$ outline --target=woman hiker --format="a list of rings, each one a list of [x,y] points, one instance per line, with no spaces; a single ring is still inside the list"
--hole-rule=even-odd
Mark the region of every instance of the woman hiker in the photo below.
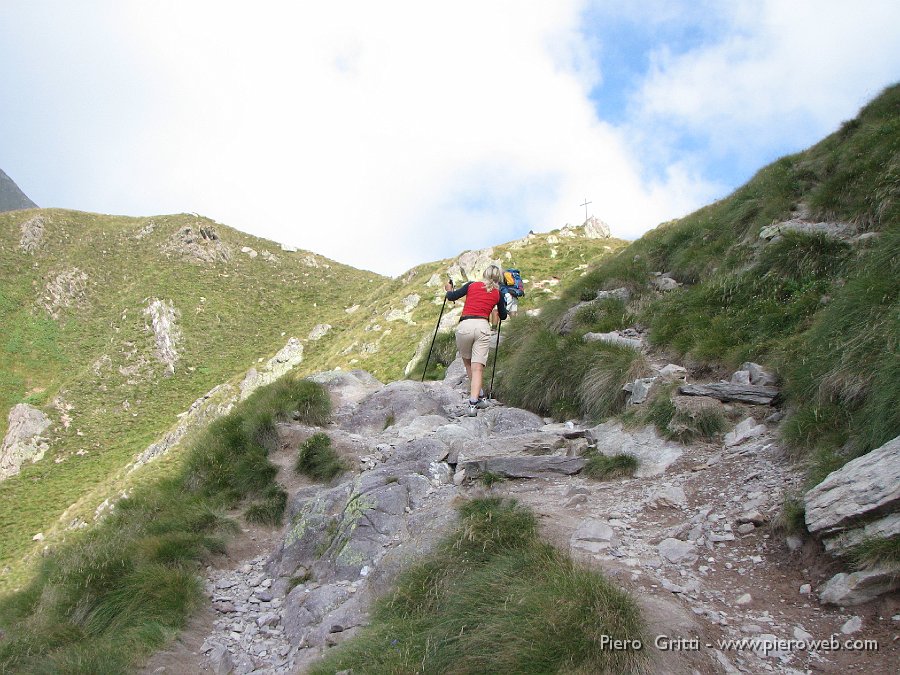
[[[499,290],[501,279],[501,269],[495,265],[491,265],[484,271],[482,281],[469,282],[454,291],[449,283],[445,284],[446,298],[453,301],[466,297],[456,334],[456,343],[466,369],[470,384],[470,390],[468,416],[473,417],[477,415],[477,409],[485,408],[488,404],[484,401],[482,386],[484,369],[488,361],[491,338],[491,319],[495,310],[501,321],[507,318],[506,304]]]

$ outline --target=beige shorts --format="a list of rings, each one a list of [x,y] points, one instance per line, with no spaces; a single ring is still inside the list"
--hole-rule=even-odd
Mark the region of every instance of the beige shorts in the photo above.
[[[462,358],[469,359],[473,362],[487,365],[492,333],[488,319],[467,319],[459,323],[456,332],[456,344]]]

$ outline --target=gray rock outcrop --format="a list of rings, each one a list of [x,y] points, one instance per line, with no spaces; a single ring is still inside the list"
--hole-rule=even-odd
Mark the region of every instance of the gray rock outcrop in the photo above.
[[[845,606],[853,606],[866,603],[884,594],[900,588],[900,576],[895,569],[877,568],[849,573],[840,573],[834,576],[819,589],[819,598],[824,603]]]
[[[144,449],[126,469],[131,472],[166,453],[181,442],[189,433],[205,427],[214,420],[228,413],[237,402],[244,399],[259,387],[272,382],[302,361],[302,346],[296,338],[290,338],[287,344],[258,370],[252,367],[238,387],[228,384],[219,385],[193,402],[187,411],[181,414],[177,423],[159,439]]]
[[[281,546],[270,559],[267,569],[276,581],[275,587],[289,590],[284,600],[283,620],[285,633],[292,645],[315,648],[365,622],[372,596],[386,590],[406,561],[428,551],[448,528],[456,515],[449,503],[457,491],[449,481],[435,481],[434,468],[446,453],[446,446],[433,440],[419,440],[397,446],[386,462],[330,489],[305,488],[299,491],[289,506],[289,525]],[[286,589],[285,582],[299,574],[301,582],[292,589]]]
[[[601,220],[591,215],[585,222],[583,226],[585,238],[592,239],[611,238],[611,232],[609,226]]]
[[[444,413],[445,406],[459,404],[459,396],[443,384],[414,382],[408,379],[391,383],[368,397],[346,418],[336,416],[342,429],[352,433],[363,434],[376,434],[381,432],[387,427],[395,424],[402,425],[410,423],[416,418],[427,415]]]
[[[814,534],[829,535],[861,524],[876,517],[900,510],[900,437],[896,437],[881,447],[851,461],[827,476],[822,482],[806,493],[804,497],[807,529]]]
[[[198,223],[193,226],[185,226],[174,232],[171,236],[162,246],[163,252],[169,255],[174,255],[193,263],[203,263],[207,264],[230,261],[232,254],[232,248],[220,239],[211,225]]]
[[[641,350],[642,346],[641,340],[622,336],[616,331],[605,333],[588,332],[582,338],[586,342],[598,341],[618,346],[625,347],[639,351]]]
[[[317,341],[323,337],[331,330],[332,326],[326,323],[327,324],[318,324],[312,328],[308,336],[308,340],[313,341]]]
[[[495,258],[493,248],[484,249],[472,251],[466,251],[457,258],[456,263],[460,272],[464,275],[466,280],[471,281],[476,281],[480,279],[485,268],[492,264],[500,264]]]
[[[609,422],[593,427],[587,431],[587,438],[595,444],[597,451],[606,456],[614,456],[620,454],[630,455],[638,459],[639,465],[634,475],[638,477],[646,477],[660,475],[683,454],[681,447],[660,437],[652,425],[636,430],[626,430],[620,422]]]
[[[270,359],[266,363],[261,369],[251,368],[247,373],[240,386],[240,400],[244,400],[259,387],[270,384],[303,361],[303,344],[295,337],[291,337],[285,346]]]
[[[759,238],[769,241],[777,241],[786,233],[791,232],[810,235],[819,234],[835,238],[846,239],[856,234],[856,228],[848,223],[821,221],[823,222],[813,222],[800,217],[761,228]]]
[[[749,373],[750,383],[754,385],[768,386],[775,385],[776,381],[776,376],[760,365],[753,362],[746,362],[741,365],[741,370]]]
[[[158,361],[163,364],[168,375],[174,374],[176,364],[179,358],[177,347],[181,337],[181,333],[177,323],[179,312],[170,301],[155,299],[150,300],[143,314],[151,321],[147,328],[153,332],[156,349],[155,354]]]
[[[805,517],[808,530],[822,538],[826,550],[835,554],[845,554],[855,546],[874,539],[887,539],[900,536],[900,437],[896,437],[876,450],[850,461],[804,495]],[[824,602],[841,605],[853,605],[865,603],[880,595],[900,588],[900,568],[895,564],[884,563],[849,574],[841,573],[831,578],[820,591],[820,599]]]
[[[21,234],[19,247],[26,253],[33,253],[39,249],[43,241],[45,233],[45,221],[43,216],[36,216],[20,224]]]
[[[63,309],[82,306],[85,300],[88,277],[86,273],[76,267],[58,272],[51,272],[48,276],[40,302],[53,319],[59,319]]]
[[[718,383],[710,384],[688,384],[680,386],[678,390],[680,394],[691,396],[707,396],[726,402],[730,401],[761,405],[770,405],[775,401],[780,391],[775,387],[747,384]]]
[[[348,407],[358,403],[371,394],[381,389],[385,386],[367,371],[361,370],[346,371],[334,370],[317,373],[309,377],[310,380],[324,386],[329,393],[334,411],[338,412]]]
[[[22,464],[28,461],[33,463],[42,459],[49,445],[41,436],[51,424],[51,420],[40,410],[28,404],[21,403],[12,407],[8,416],[8,429],[0,448],[0,481],[19,473]]]

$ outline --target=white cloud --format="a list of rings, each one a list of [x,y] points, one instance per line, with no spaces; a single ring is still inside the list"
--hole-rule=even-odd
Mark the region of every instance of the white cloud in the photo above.
[[[675,56],[663,47],[653,55],[651,68],[633,103],[633,126],[646,130],[660,126],[702,136],[711,152],[720,156],[757,156],[763,148],[802,148],[834,129],[839,121],[854,116],[860,107],[899,76],[900,44],[895,38],[900,19],[900,4],[880,0],[852,3],[837,0],[747,1],[728,4],[730,15],[722,15],[721,40]]]
[[[888,34],[899,18],[889,4],[749,2],[690,9],[687,21],[721,24],[721,38],[678,54],[657,49],[645,81],[635,81],[628,123],[617,127],[601,120],[589,96],[604,69],[593,57],[596,37],[583,22],[584,0],[524,3],[463,0],[449,5],[423,2],[234,3],[156,1],[83,6],[60,1],[39,11],[30,2],[10,14],[6,53],[0,43],[0,74],[13,73],[27,87],[31,102],[9,101],[11,121],[18,122],[35,110],[33,139],[16,141],[46,167],[65,203],[42,204],[146,215],[168,211],[198,211],[245,230],[310,249],[357,266],[394,274],[420,262],[582,220],[582,199],[621,236],[634,237],[661,221],[684,214],[726,189],[707,169],[707,152],[720,158],[770,151],[792,141],[799,128],[813,141],[889,81],[900,60]],[[645,4],[595,3],[606,11],[655,25],[683,20],[669,2]],[[679,150],[685,133],[704,139],[696,152]],[[29,40],[40,33],[40,49]]]
[[[644,187],[639,166],[613,128],[597,119],[587,94],[598,73],[579,32],[580,2],[537,3],[525,12],[519,3],[460,2],[447,7],[422,2],[279,5],[230,6],[219,3],[161,3],[135,5],[117,20],[141,61],[139,78],[154,84],[155,99],[129,127],[135,137],[117,139],[138,162],[124,168],[109,148],[92,158],[109,203],[139,184],[145,191],[119,201],[128,211],[153,209],[158,202],[208,214],[225,223],[317,251],[358,266],[395,273],[424,260],[521,236],[530,228],[547,229],[582,220],[579,203],[588,195],[595,213],[610,222],[617,234],[634,236],[669,214],[673,201],[664,186]],[[678,201],[694,206],[696,186],[681,182]]]

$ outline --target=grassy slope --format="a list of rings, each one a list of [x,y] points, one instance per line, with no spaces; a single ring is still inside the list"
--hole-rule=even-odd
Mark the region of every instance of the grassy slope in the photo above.
[[[0,433],[5,433],[7,412],[14,403],[25,400],[43,407],[55,422],[50,431],[52,449],[41,463],[24,465],[22,473],[0,483],[0,512],[16,516],[0,518],[0,565],[9,565],[34,547],[31,536],[51,526],[69,505],[128,463],[140,450],[160,436],[197,397],[283,347],[289,335],[305,337],[314,324],[340,314],[378,276],[317,258],[330,268],[312,268],[303,262],[304,253],[284,254],[272,243],[214,224],[221,239],[232,248],[230,261],[200,265],[163,252],[162,247],[176,229],[212,222],[187,215],[147,218],[127,218],[57,210],[0,214],[0,326]],[[168,377],[154,355],[153,335],[142,312],[149,297],[170,300],[180,312],[180,358],[173,376]],[[73,267],[88,275],[82,306],[62,309],[56,320],[39,304],[46,279]],[[20,223],[38,212],[47,221],[44,245],[32,256],[19,250]],[[275,252],[279,261],[274,264],[239,253],[242,246]],[[51,404],[58,394],[72,406],[68,430],[59,423],[61,413]],[[151,220],[157,224],[154,233],[138,241],[134,236]],[[22,578],[16,574],[0,578],[0,586]]]
[[[649,327],[652,344],[675,352],[692,365],[721,371],[751,359],[775,367],[785,382],[791,415],[785,430],[794,446],[814,455],[813,481],[857,454],[868,451],[900,433],[898,343],[900,324],[900,231],[900,87],[888,89],[837,132],[805,152],[783,158],[766,167],[737,192],[682,219],[659,226],[564,289],[562,298],[545,309],[540,321],[512,332],[506,361],[502,387],[522,404],[546,411],[540,391],[527,391],[535,362],[544,362],[548,370],[564,367],[563,355],[587,349],[554,334],[553,324],[567,308],[599,290],[627,286],[634,296],[628,306],[612,306],[584,317],[580,330],[622,328],[637,322]],[[817,235],[791,235],[766,245],[758,236],[763,227],[786,219],[802,204],[809,210],[811,219],[846,221],[877,236],[849,244]],[[685,286],[660,297],[647,283],[655,272],[668,272]],[[590,377],[578,378],[559,396],[578,403],[579,392],[591,386]],[[592,379],[611,376],[601,368]]]

